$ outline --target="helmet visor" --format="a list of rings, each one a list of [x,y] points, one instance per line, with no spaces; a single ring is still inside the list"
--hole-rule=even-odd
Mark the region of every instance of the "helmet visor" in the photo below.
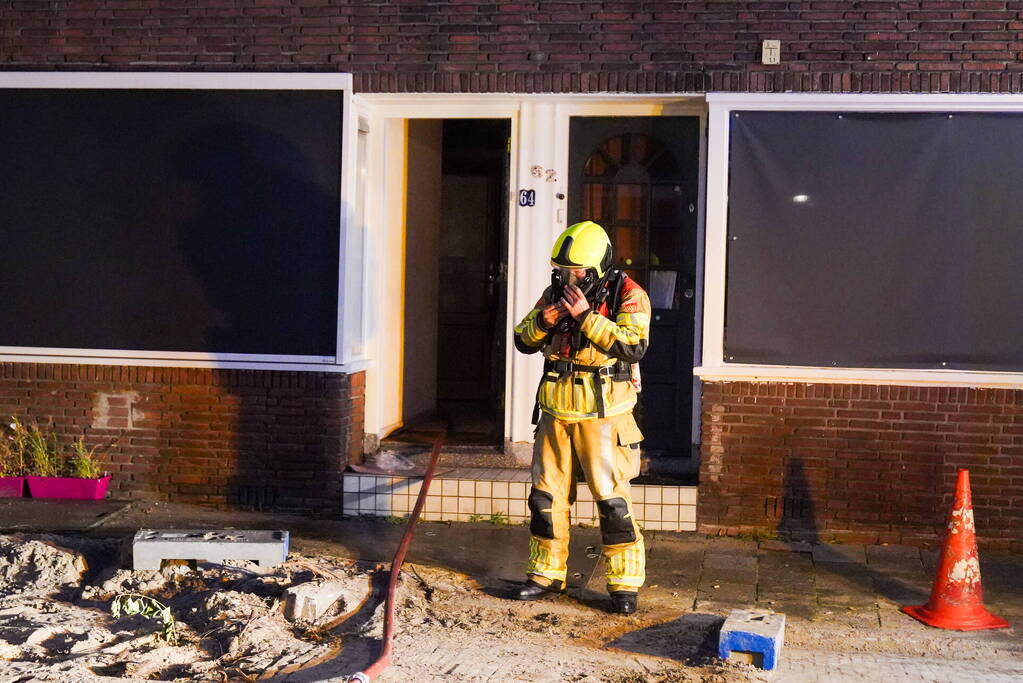
[[[573,285],[580,288],[584,278],[578,276],[574,271],[578,271],[581,269],[562,267],[557,267],[561,274],[562,281],[566,286]]]

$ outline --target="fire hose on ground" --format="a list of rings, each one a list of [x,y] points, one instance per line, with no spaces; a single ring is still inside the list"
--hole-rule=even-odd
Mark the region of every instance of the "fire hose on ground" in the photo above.
[[[425,472],[420,491],[401,540],[392,560],[386,598],[384,628],[381,651],[376,660],[364,670],[353,674],[348,678],[349,683],[368,683],[378,676],[390,664],[394,626],[394,607],[397,582],[403,561],[412,537],[412,533],[424,506],[428,490],[434,474],[441,450],[445,441],[446,432],[434,440],[431,457]]]

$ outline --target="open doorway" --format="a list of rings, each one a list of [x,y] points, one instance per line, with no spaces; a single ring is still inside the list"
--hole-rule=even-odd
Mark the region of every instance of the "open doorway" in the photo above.
[[[409,120],[405,222],[402,401],[402,428],[392,433],[382,445],[420,441],[448,428],[448,450],[503,453],[506,333],[508,150],[511,122],[506,119]]]

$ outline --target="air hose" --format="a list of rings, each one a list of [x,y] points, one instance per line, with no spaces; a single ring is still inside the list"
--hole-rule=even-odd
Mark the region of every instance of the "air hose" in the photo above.
[[[421,489],[401,540],[392,560],[386,598],[384,628],[381,652],[375,661],[363,671],[352,674],[348,679],[348,683],[368,683],[378,676],[390,663],[394,626],[394,607],[397,582],[402,564],[412,537],[412,533],[424,506],[428,490],[434,474],[441,450],[445,441],[446,433],[443,433],[434,440],[431,458],[423,478]]]

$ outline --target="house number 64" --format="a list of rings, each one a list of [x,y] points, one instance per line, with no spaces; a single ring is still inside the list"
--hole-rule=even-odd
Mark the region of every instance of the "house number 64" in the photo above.
[[[555,169],[550,168],[546,168],[540,165],[535,165],[530,168],[531,176],[535,178],[544,178],[548,182],[557,182],[557,173]]]

